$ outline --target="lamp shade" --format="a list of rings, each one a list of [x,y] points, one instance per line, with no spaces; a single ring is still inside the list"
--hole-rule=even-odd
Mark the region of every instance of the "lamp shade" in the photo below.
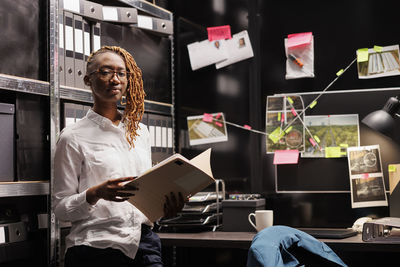
[[[393,117],[388,113],[384,110],[379,110],[371,113],[365,117],[362,121],[362,123],[363,123],[372,129],[382,133],[390,137],[392,137],[394,126],[395,121]]]
[[[396,116],[398,111],[400,107],[400,102],[398,96],[394,97],[390,97],[387,101],[384,106],[381,110],[375,111],[366,116],[361,122],[366,125],[372,129],[382,133],[392,138],[394,133],[395,120],[393,116]]]

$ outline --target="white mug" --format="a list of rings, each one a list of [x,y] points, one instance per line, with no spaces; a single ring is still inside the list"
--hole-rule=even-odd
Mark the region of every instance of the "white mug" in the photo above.
[[[255,213],[251,213],[248,215],[248,219],[251,225],[258,231],[260,231],[265,228],[273,225],[273,210],[256,210]],[[253,215],[255,218],[255,225],[253,222],[251,218]]]

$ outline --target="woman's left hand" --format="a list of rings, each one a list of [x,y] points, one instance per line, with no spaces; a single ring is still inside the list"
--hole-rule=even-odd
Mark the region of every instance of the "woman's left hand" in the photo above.
[[[179,212],[183,209],[185,202],[181,192],[178,193],[178,199],[176,196],[172,191],[168,197],[166,194],[165,198],[166,200],[164,204],[164,218],[171,218],[176,217],[178,212]]]

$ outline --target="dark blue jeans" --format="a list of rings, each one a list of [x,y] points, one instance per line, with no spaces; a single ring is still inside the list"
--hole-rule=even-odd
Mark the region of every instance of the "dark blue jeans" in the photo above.
[[[134,259],[129,258],[119,250],[111,248],[102,249],[85,246],[75,246],[68,249],[65,258],[65,267],[76,267],[81,266],[88,267],[90,266],[99,267],[103,266],[112,267],[162,267],[161,248],[161,243],[158,235],[153,232],[150,227],[146,225],[142,225],[142,231],[138,251]]]

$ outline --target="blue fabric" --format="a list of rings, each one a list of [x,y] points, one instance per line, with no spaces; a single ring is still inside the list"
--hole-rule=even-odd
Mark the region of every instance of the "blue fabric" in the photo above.
[[[292,254],[288,250],[293,246],[300,247],[312,253],[340,266],[347,266],[326,244],[316,239],[310,235],[302,231],[286,226],[272,226],[264,229],[255,235],[248,253],[247,267],[283,267],[300,266],[301,262]]]

